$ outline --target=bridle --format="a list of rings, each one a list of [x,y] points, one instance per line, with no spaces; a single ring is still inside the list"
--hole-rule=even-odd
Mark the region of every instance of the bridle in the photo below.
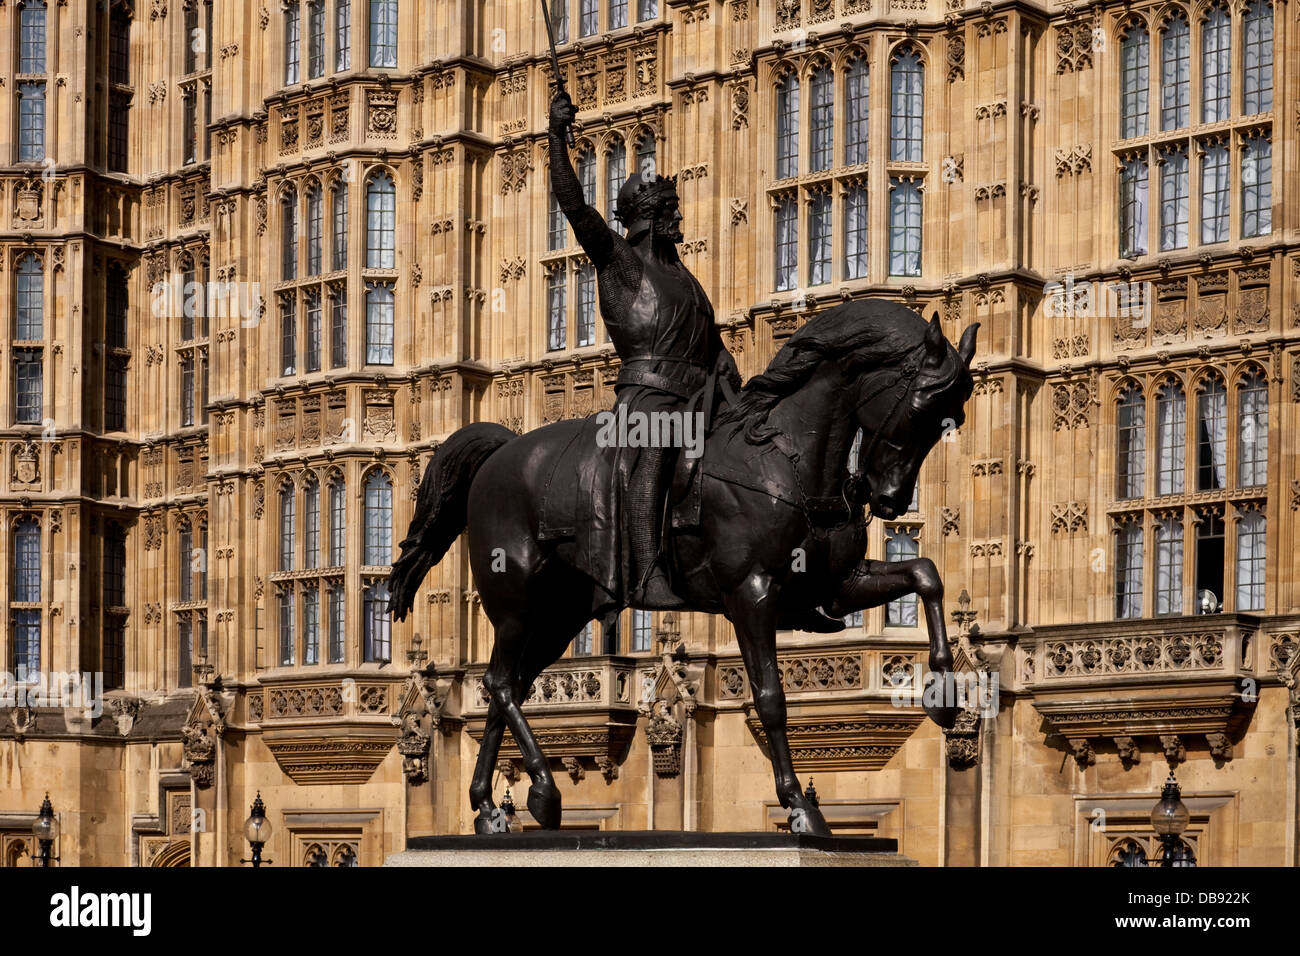
[[[868,460],[886,429],[892,425],[904,403],[912,394],[924,363],[924,353],[919,359],[915,353],[925,351],[927,344],[924,337],[905,354],[905,359],[894,376],[854,405],[855,418],[857,412],[890,388],[896,388],[896,397],[888,415],[872,431],[869,443],[864,443],[857,457],[857,467],[842,484],[841,495],[847,509],[851,512],[853,507],[852,498],[856,498],[859,486],[863,483],[863,462]],[[874,516],[868,500],[866,505],[866,524],[870,523]]]

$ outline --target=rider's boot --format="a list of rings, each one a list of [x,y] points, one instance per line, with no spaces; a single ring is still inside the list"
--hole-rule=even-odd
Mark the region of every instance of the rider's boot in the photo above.
[[[655,563],[645,581],[633,598],[634,605],[656,610],[668,610],[686,607],[686,602],[673,591],[661,558]]]

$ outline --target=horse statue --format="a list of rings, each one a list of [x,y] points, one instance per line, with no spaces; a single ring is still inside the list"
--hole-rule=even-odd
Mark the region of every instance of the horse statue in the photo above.
[[[777,664],[775,632],[785,622],[818,608],[835,618],[916,593],[924,606],[930,649],[923,709],[939,725],[950,728],[957,717],[939,574],[929,558],[887,563],[865,559],[867,514],[893,519],[907,510],[922,461],[946,430],[960,426],[974,384],[969,370],[978,324],[968,326],[956,348],[944,337],[936,314],[929,323],[906,307],[880,299],[844,303],[813,318],[789,338],[763,374],[753,377],[716,415],[697,460],[679,456],[672,484],[674,501],[695,494],[699,520],[675,527],[663,544],[675,572],[674,589],[690,611],[724,614],[733,623],[767,740],[780,804],[789,810],[792,830],[829,836],[827,822],[796,779],[788,743],[786,703]],[[562,797],[521,706],[532,684],[590,621],[616,611],[571,560],[572,543],[539,535],[540,513],[552,485],[576,486],[581,460],[569,450],[589,420],[559,421],[521,435],[494,423],[473,423],[453,433],[437,449],[421,483],[414,517],[390,577],[390,611],[400,621],[410,612],[419,583],[466,529],[472,574],[496,638],[483,681],[491,701],[470,792],[479,834],[502,830],[502,814],[491,798],[491,779],[506,726],[510,728],[531,779],[526,805],[542,828],[559,828]],[[862,444],[852,473],[849,458],[860,431]],[[945,682],[949,694],[931,695],[934,685]]]

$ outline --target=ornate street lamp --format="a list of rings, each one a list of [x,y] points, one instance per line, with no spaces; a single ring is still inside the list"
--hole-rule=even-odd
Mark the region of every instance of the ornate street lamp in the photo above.
[[[268,842],[271,832],[271,826],[266,816],[264,804],[258,790],[251,809],[251,813],[245,823],[244,833],[252,849],[251,859],[247,860],[241,859],[240,863],[250,863],[255,869],[265,863],[269,865],[274,862],[268,859],[264,861],[261,856],[263,846]]]
[[[507,832],[516,833],[523,832],[523,826],[517,815],[515,805],[509,787],[507,787],[500,806],[504,816]]]
[[[1165,867],[1194,867],[1196,863],[1191,848],[1180,838],[1189,823],[1190,815],[1186,806],[1181,800],[1181,791],[1171,767],[1168,779],[1164,785],[1160,800],[1153,808],[1151,814],[1152,825],[1164,848],[1160,866]]]
[[[59,834],[59,827],[52,808],[48,793],[46,793],[37,818],[34,822],[32,828],[33,837],[37,842],[39,847],[38,866],[49,868],[52,860],[56,862],[60,859],[51,855],[52,847]]]

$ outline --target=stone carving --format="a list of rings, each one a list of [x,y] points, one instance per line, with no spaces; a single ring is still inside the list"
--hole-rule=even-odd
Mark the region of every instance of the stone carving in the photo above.
[[[1056,74],[1062,74],[1090,69],[1093,64],[1094,36],[1094,27],[1091,20],[1084,18],[1071,23],[1060,24],[1056,26],[1057,42],[1057,59]]]
[[[1077,144],[1069,150],[1057,148],[1055,152],[1055,171],[1057,179],[1071,175],[1079,175],[1086,171],[1091,172],[1091,144]]]
[[[1066,503],[1052,504],[1051,531],[1053,535],[1062,534],[1072,534],[1079,531],[1088,532],[1088,505],[1086,501],[1082,502],[1072,500]]]
[[[960,510],[957,508],[952,508],[945,506],[940,510],[941,524],[941,532],[944,537],[956,534],[960,534]]]
[[[367,93],[367,132],[369,136],[379,139],[395,139],[397,134],[396,125],[396,116],[397,92],[376,90]]]
[[[1080,770],[1085,770],[1096,763],[1096,756],[1089,740],[1085,739],[1071,739],[1067,741]]]
[[[1140,762],[1140,751],[1133,737],[1129,736],[1116,736],[1114,740],[1118,755],[1124,767],[1128,769]]]
[[[963,709],[958,715],[954,728],[944,730],[945,743],[949,765],[958,769],[973,766],[979,759],[979,739],[981,715],[976,709]]]
[[[501,177],[501,194],[508,194],[515,191],[521,191],[527,186],[527,174],[533,167],[526,147],[517,150],[500,153],[499,158]]]
[[[1045,667],[1044,680],[1102,674],[1141,673],[1168,671],[1220,670],[1223,664],[1223,643],[1221,635],[1213,633],[1202,634],[1104,638],[1052,642],[1044,648]]]
[[[1056,431],[1091,427],[1091,412],[1093,403],[1091,390],[1085,382],[1053,385],[1052,398],[1053,424]]]

